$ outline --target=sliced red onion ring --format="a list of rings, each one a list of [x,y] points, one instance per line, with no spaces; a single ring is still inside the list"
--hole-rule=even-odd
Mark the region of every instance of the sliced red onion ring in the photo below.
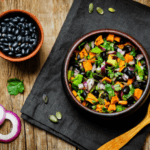
[[[97,67],[96,70],[97,73],[100,73],[101,72],[101,68],[99,67]]]
[[[93,40],[91,43],[91,47],[94,48],[95,46],[95,44]]]
[[[87,82],[85,80],[83,83],[85,88],[87,89]]]
[[[124,73],[122,77],[124,81],[127,81],[129,78],[129,76],[125,74]]]
[[[101,74],[104,75],[105,75],[106,71],[105,66],[106,66],[106,62],[104,61],[101,66]]]
[[[98,46],[101,50],[106,51],[106,49],[99,45],[100,46]]]
[[[121,91],[121,95],[120,93],[121,100],[123,100],[123,91]]]
[[[123,56],[125,53],[125,51],[123,51],[119,48],[118,47],[117,52],[120,52]]]
[[[136,69],[133,67],[128,67],[128,70],[133,71]]]
[[[135,63],[135,61],[133,60],[129,62],[129,65],[134,65]]]
[[[1,105],[0,106],[0,125],[3,124],[4,121],[6,117],[6,112],[5,108]]]
[[[82,58],[84,59],[79,60],[79,63],[86,61],[88,59]]]
[[[116,54],[116,51],[108,51],[107,54]]]
[[[112,89],[115,90],[114,86],[112,84]]]
[[[114,81],[116,80],[116,77],[115,77],[111,80]]]
[[[105,90],[105,85],[101,83],[98,83],[97,86],[98,90]]]
[[[9,134],[5,135],[0,134],[0,142],[6,142],[4,143],[10,142],[16,139],[19,135],[21,131],[21,122],[19,117],[14,113],[10,111],[6,111],[6,119],[10,120],[12,124],[13,127],[12,128],[11,132]]]
[[[142,59],[143,58],[144,58],[143,54],[138,54],[136,58],[138,61]]]
[[[113,71],[115,71],[119,72],[120,68],[118,68]]]
[[[79,70],[77,69],[75,69],[74,72],[74,77],[79,74]]]
[[[87,82],[87,87],[88,91],[90,91],[94,85],[94,79],[92,78],[93,79],[88,79]]]
[[[139,75],[136,74],[136,79],[137,81],[141,81],[141,77],[140,79]]]
[[[78,84],[78,88],[81,89],[85,88],[84,87],[84,84],[82,83],[80,84]]]
[[[88,53],[90,51],[90,47],[88,43],[86,43],[84,47]]]

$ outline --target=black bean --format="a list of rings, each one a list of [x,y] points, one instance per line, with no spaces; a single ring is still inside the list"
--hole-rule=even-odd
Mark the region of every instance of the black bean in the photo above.
[[[25,55],[25,50],[23,48],[21,51],[22,55]]]
[[[25,25],[25,29],[28,29],[29,28],[29,24],[27,22]]]
[[[76,62],[73,66],[73,67],[78,69],[79,71],[80,69],[80,67]],[[29,46],[30,48],[30,45]]]
[[[25,20],[25,18],[23,16],[21,19],[20,17],[20,22],[24,22]]]
[[[124,81],[122,77],[123,76],[120,76],[116,79],[119,81]]]
[[[84,76],[86,75],[86,74],[83,70],[80,74]]]
[[[132,103],[136,100],[132,97],[128,98],[127,100],[129,104],[134,104]]]
[[[23,55],[20,53],[16,54],[15,53],[15,57],[21,57]]]
[[[11,46],[10,51],[14,53],[15,51],[16,50],[12,47]]]
[[[127,45],[126,46],[125,45],[123,49],[126,53],[130,53],[128,52],[132,51],[132,46],[128,45]]]
[[[0,37],[2,37],[2,33],[0,33]]]
[[[24,44],[25,40],[25,37],[22,37],[22,41]]]
[[[3,25],[2,30],[2,31],[0,32],[5,33],[7,29],[5,25],[4,27]]]
[[[10,42],[9,41],[8,46],[11,47],[12,43]]]
[[[11,19],[8,18],[5,18],[4,21],[7,22]]]
[[[13,37],[13,34],[7,34],[7,37]]]
[[[95,90],[92,92],[94,96],[95,95],[98,99],[99,94],[100,93],[96,90]]]
[[[20,29],[20,26],[16,25],[15,27],[16,29]]]
[[[3,38],[1,38],[0,41],[3,42],[6,40]]]
[[[33,29],[31,28],[28,29],[30,30],[28,31],[33,32]]]
[[[8,46],[8,43],[3,43],[4,46]]]
[[[110,101],[109,96],[107,94],[105,98],[107,101]]]
[[[15,31],[15,28],[12,28],[12,33],[16,32]]]
[[[15,36],[13,36],[12,39],[14,41],[16,41],[17,37]]]
[[[138,88],[139,86],[138,81],[134,81],[133,84],[134,88]]]
[[[129,78],[133,78],[135,75],[136,74],[132,71],[128,70],[127,73],[129,77]]]
[[[20,48],[24,48],[26,44],[24,43],[23,42],[20,46]]]
[[[85,99],[87,95],[86,91],[82,91],[84,92],[80,95]]]
[[[26,35],[25,40],[26,43],[29,42],[29,36],[27,36]]]
[[[31,52],[33,49],[33,45],[31,44],[29,44],[29,48]],[[80,70],[80,69],[79,68],[79,70]]]
[[[0,45],[0,49],[4,50],[2,49],[6,48],[2,45]]]
[[[13,22],[9,22],[9,25],[13,27],[15,27],[15,24]]]
[[[15,53],[19,53],[20,51],[20,46],[17,46],[15,49]]]
[[[5,22],[1,22],[1,25],[4,26],[7,24]]]
[[[13,49],[14,48],[18,46],[18,42],[14,42],[12,45]]]
[[[3,32],[2,37],[6,37],[8,36],[4,33]]]
[[[20,26],[21,28],[23,23],[19,22],[18,24],[19,28]]]
[[[7,42],[8,42],[8,38],[4,38],[4,41]]]
[[[9,48],[4,48],[3,51],[4,52],[6,53],[9,52]]]
[[[32,23],[27,24],[29,25],[29,28],[34,24]]]
[[[18,19],[12,19],[12,22],[17,23],[18,21]]]
[[[35,38],[35,33],[32,33],[31,37],[34,38]],[[77,59],[78,59],[78,58],[77,57]]]
[[[22,39],[22,36],[20,35],[17,36],[17,40],[19,43]]]
[[[29,31],[27,30],[26,29],[24,34],[25,36],[29,35]]]
[[[129,86],[126,86],[123,88],[123,92],[124,94],[128,94],[130,90]]]
[[[101,55],[101,56],[105,61],[106,57],[106,52],[102,52]]]
[[[8,27],[7,30],[8,33],[10,33],[12,29],[10,28],[12,27]]]
[[[118,46],[115,45],[114,48],[115,52],[116,50],[117,52]]]
[[[127,104],[127,107],[129,107],[133,104]]]
[[[33,26],[33,30],[36,30],[36,26]]]
[[[30,49],[29,48],[25,51],[25,55],[28,55],[30,53]]]
[[[128,67],[124,68],[122,72],[125,73],[127,73],[128,72],[128,68],[126,68]]]
[[[15,54],[13,52],[9,52],[8,54],[9,56],[13,56]]]
[[[20,20],[20,16],[15,17],[19,20]]]
[[[25,44],[25,48],[24,46],[25,49],[29,48],[29,44]]]
[[[14,34],[17,35],[19,34],[19,29],[16,29]]]

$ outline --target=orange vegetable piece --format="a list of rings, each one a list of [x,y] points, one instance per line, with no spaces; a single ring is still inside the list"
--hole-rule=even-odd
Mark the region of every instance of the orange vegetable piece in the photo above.
[[[120,44],[119,43],[118,48],[123,49],[124,48],[124,44]]]
[[[118,104],[125,105],[129,104],[128,103],[128,101],[119,101]]]
[[[141,96],[143,92],[144,91],[138,88],[136,88],[134,92],[134,96],[135,100],[141,99],[140,98]]]
[[[119,67],[123,67],[125,65],[125,61],[124,61],[119,58],[117,60],[118,64],[119,62]]]
[[[125,85],[121,84],[118,80],[115,85],[119,84],[122,89],[124,86]]]
[[[89,54],[91,63],[95,63],[96,58],[93,58],[97,55],[94,53],[90,52]]]
[[[83,101],[82,104],[84,106],[86,106],[87,102],[85,101]]]
[[[115,104],[120,101],[119,100],[119,99],[117,95],[115,97],[114,95],[111,99],[111,104]]]
[[[108,41],[113,42],[114,40],[114,34],[109,34],[106,39]]]
[[[88,93],[87,98],[86,96],[86,101],[91,102],[89,103],[94,104],[94,102],[92,101],[98,102],[98,100],[92,93]]]
[[[77,93],[74,89],[72,92],[75,97],[77,96]]]
[[[103,42],[104,44],[104,41],[102,37],[102,35],[100,35],[95,41],[95,45],[98,46],[102,44]]]
[[[112,82],[110,78],[106,77],[105,76],[102,80],[102,82],[105,81],[109,83],[111,83]]]
[[[108,108],[108,111],[115,111],[116,109],[116,105],[114,104],[110,104]]]
[[[77,96],[76,98],[80,103],[81,101],[81,100],[79,96]]]
[[[87,56],[88,56],[88,54],[85,48],[83,48],[81,52],[79,54],[81,59]]]
[[[126,67],[124,66],[123,66],[119,68],[119,72],[120,72]]]
[[[122,41],[121,40],[121,38],[119,37],[115,37],[114,40],[118,42]]]
[[[127,85],[129,85],[133,83],[134,79],[128,79]]]
[[[71,83],[73,81],[74,77],[71,77]]]
[[[71,84],[69,84],[69,88],[71,89]]]
[[[141,64],[138,60],[138,65],[141,66]]]
[[[83,62],[83,66],[85,70],[85,72],[92,70],[92,67],[91,60],[86,60],[88,61]]]
[[[108,57],[109,60],[112,60],[113,58],[113,56],[109,54]]]
[[[110,102],[108,102],[105,98],[104,100],[106,109],[107,108],[108,108],[110,104]]]
[[[124,45],[126,46],[127,45],[133,46],[130,42],[126,42]]]
[[[97,104],[96,107],[96,111],[101,112],[102,112],[103,105]]]
[[[134,59],[133,56],[128,53],[128,54],[125,55],[125,61],[128,63]]]

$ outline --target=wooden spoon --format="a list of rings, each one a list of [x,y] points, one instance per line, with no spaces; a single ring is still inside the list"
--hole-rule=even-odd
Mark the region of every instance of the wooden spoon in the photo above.
[[[148,111],[144,119],[136,126],[130,130],[119,136],[113,139],[105,144],[96,150],[119,150],[121,148],[131,140],[140,130],[150,123],[150,105],[149,103],[148,110]]]

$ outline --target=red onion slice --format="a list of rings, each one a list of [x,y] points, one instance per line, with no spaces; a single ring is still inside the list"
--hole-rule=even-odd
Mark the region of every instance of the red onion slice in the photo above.
[[[94,72],[96,69],[96,64],[94,64],[92,68],[92,72]]]
[[[12,128],[11,132],[9,134],[5,135],[0,134],[0,142],[4,142],[5,143],[10,142],[16,139],[19,135],[21,131],[21,122],[19,117],[14,113],[10,111],[6,111],[6,119],[7,119],[11,121],[13,127]]]
[[[87,82],[87,87],[88,91],[90,91],[94,85],[94,79],[92,78],[93,79],[88,79]]]
[[[120,93],[121,100],[123,100],[123,91],[121,91],[121,95]]]
[[[122,77],[124,81],[127,81],[129,78],[129,76],[125,74],[124,73]]]
[[[83,84],[86,89],[87,89],[87,82],[85,81],[84,80]]]
[[[123,51],[119,48],[118,47],[117,52],[120,52],[123,56],[125,53],[125,51]]]
[[[88,43],[86,43],[84,47],[88,53],[90,51],[90,47]]]
[[[106,64],[105,61],[104,61],[101,66],[101,74],[104,75],[105,75],[106,69],[105,68]]]
[[[116,54],[116,51],[108,51],[107,54]]]
[[[133,71],[136,69],[133,67],[128,67],[128,70]]]
[[[98,83],[97,86],[98,90],[105,90],[105,85],[101,83]]]
[[[80,73],[78,69],[75,69],[74,72],[74,77]]]
[[[143,54],[138,54],[136,58],[138,61],[142,59],[143,58],[144,58]]]
[[[98,46],[101,50],[106,51],[106,49],[99,45],[100,46]]]
[[[5,108],[1,105],[0,106],[0,125],[3,124],[4,121],[6,117],[6,112]]]
[[[86,61],[88,59],[82,58],[84,59],[79,60],[79,63]]]
[[[94,48],[95,46],[95,42],[93,40],[91,43],[91,47]]]
[[[135,61],[133,60],[129,62],[129,65],[134,65],[135,63]]]
[[[84,87],[83,83],[79,84],[78,83],[78,88],[81,89],[85,88]]]

